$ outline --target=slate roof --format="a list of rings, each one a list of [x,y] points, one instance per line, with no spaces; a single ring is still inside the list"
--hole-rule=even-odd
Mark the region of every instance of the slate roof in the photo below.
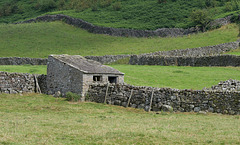
[[[65,54],[61,55],[49,55],[56,59],[73,67],[83,72],[83,73],[92,74],[114,74],[123,75],[125,74],[111,67],[104,65],[101,64],[101,63],[88,59],[85,58],[79,55],[70,55]]]

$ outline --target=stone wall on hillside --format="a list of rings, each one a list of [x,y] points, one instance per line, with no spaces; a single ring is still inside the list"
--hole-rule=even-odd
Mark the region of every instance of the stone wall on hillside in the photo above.
[[[230,92],[235,91],[239,91],[240,93],[240,81],[231,79],[230,79],[226,81],[222,81],[217,84],[218,85],[213,86],[210,88],[204,88],[204,90],[213,91],[213,90],[218,91],[232,91]]]
[[[233,115],[240,114],[240,92],[238,91],[233,92],[227,91],[220,91],[186,90],[182,90],[166,88],[139,87],[128,85],[111,85],[103,84],[96,84],[91,86],[88,92],[88,100],[99,103],[104,103],[106,95],[106,104],[118,105],[126,107],[126,106],[143,109],[147,111],[151,110],[152,111],[169,111],[192,112],[199,112],[201,111],[218,113],[229,114]]]
[[[27,65],[25,64],[32,65],[46,65],[47,63],[47,59],[39,58],[32,58],[16,57],[0,57],[0,65]]]
[[[107,64],[117,61],[117,60],[126,58],[132,56],[130,55],[107,55],[103,56],[86,56],[85,58],[93,60],[99,62],[103,64]]]
[[[230,66],[239,67],[240,65],[240,56],[230,55],[221,55],[213,56],[193,57],[169,57],[154,55],[148,55],[150,56],[144,55],[132,55],[130,59],[129,64],[134,65],[152,65],[171,66]]]
[[[183,49],[179,49],[168,51],[160,51],[151,53],[141,54],[142,55],[152,55],[169,56],[184,56],[193,57],[204,56],[219,55],[223,53],[227,52],[231,50],[238,49],[239,47],[239,41],[237,41],[235,42],[224,43],[222,44],[216,45],[203,47],[193,48]]]
[[[47,93],[46,82],[46,75],[36,75],[25,73],[16,73],[0,72],[0,93],[14,94],[19,93],[31,93],[36,92],[36,82],[35,77],[38,81],[38,83],[42,93]]]
[[[173,37],[186,35],[196,33],[200,31],[200,29],[196,27],[197,28],[190,28],[186,29],[178,28],[162,28],[155,30],[137,30],[120,28],[116,28],[106,27],[96,26],[90,23],[80,19],[70,17],[65,15],[59,14],[55,15],[47,15],[38,17],[35,19],[31,19],[26,21],[15,23],[16,24],[25,23],[29,23],[41,21],[59,21],[59,20],[63,21],[68,24],[84,29],[91,33],[101,34],[105,34],[113,36],[135,37],[150,37],[154,36],[165,37]],[[228,18],[229,17],[221,19],[218,19],[211,24],[212,27],[217,26],[224,25],[230,22]]]

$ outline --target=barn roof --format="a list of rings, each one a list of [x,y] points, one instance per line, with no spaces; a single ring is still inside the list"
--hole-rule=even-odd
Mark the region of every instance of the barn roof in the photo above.
[[[50,55],[50,57],[52,57],[77,69],[83,72],[83,73],[94,74],[118,74],[122,75],[125,74],[111,67],[104,65],[101,64],[101,63],[88,59],[85,58],[79,55],[70,55],[65,54],[61,55]]]

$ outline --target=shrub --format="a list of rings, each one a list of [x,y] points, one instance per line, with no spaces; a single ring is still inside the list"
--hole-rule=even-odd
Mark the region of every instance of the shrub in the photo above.
[[[161,4],[162,3],[166,3],[168,1],[166,0],[158,0],[158,3]]]
[[[54,0],[38,0],[36,5],[35,6],[36,9],[42,11],[49,11],[51,9],[57,8],[55,7],[57,6]]]
[[[59,10],[63,10],[66,4],[66,1],[64,0],[59,0],[57,4],[57,6]]]
[[[215,7],[219,5],[221,3],[219,1],[213,0],[206,0],[205,3],[207,7]]]
[[[81,95],[76,94],[71,92],[67,92],[66,95],[66,99],[67,101],[71,101],[76,102],[81,100]]]
[[[191,13],[190,17],[191,21],[201,28],[203,30],[201,31],[206,31],[206,29],[210,23],[212,19],[210,14],[207,10],[203,10],[199,9],[200,10],[196,10]]]
[[[97,11],[98,9],[98,0],[92,0],[91,5],[92,12],[93,11]]]
[[[117,11],[121,10],[122,4],[121,6],[121,2],[117,1],[119,2],[116,2],[112,5],[114,10]]]
[[[112,2],[112,0],[103,0],[101,1],[100,2],[100,7],[104,8],[110,6]]]

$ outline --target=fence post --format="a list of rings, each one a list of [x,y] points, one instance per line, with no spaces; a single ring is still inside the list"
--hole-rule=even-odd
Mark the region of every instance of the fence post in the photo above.
[[[154,89],[153,88],[151,96],[149,109],[148,112],[150,112],[152,104],[153,97],[154,93]]]
[[[126,108],[129,106],[130,101],[133,94],[133,90],[132,88],[130,96],[128,100],[128,102]]]
[[[105,94],[104,104],[106,104],[107,94],[108,96],[109,83],[107,83],[106,96]]]

